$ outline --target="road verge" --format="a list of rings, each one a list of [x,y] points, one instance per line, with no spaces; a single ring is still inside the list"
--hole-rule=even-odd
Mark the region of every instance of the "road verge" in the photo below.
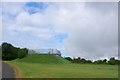
[[[19,68],[15,65],[9,61],[2,61],[8,64],[9,66],[13,67],[15,76],[15,78],[21,78],[21,72]]]

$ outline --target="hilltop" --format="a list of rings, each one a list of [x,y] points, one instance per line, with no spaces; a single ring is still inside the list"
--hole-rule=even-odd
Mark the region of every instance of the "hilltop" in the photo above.
[[[57,56],[53,54],[28,54],[27,57],[20,59],[16,59],[17,61],[22,62],[36,63],[39,63],[48,64],[52,63],[55,64],[53,63],[58,64],[66,64],[71,63],[71,62],[59,56]]]

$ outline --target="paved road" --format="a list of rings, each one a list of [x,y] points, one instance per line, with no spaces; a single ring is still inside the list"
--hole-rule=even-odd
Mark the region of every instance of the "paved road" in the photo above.
[[[0,59],[0,80],[2,77],[2,61]]]
[[[2,78],[15,78],[14,69],[8,64],[4,62],[2,62]]]

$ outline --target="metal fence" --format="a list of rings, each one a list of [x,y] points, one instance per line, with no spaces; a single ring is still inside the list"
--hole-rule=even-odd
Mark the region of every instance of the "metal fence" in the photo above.
[[[60,50],[54,49],[35,49],[33,50],[29,50],[28,53],[31,54],[56,54],[61,55],[61,54]]]

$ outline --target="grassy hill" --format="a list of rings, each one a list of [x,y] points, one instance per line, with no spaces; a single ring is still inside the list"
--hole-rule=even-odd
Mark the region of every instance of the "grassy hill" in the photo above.
[[[18,59],[16,60],[20,62],[24,62],[37,63],[46,63],[44,64],[48,63],[46,64],[52,63],[59,64],[63,64],[72,63],[67,60],[61,57],[55,55],[49,54],[29,54],[28,56],[22,59]]]
[[[16,69],[19,73],[19,77],[17,78],[105,78],[105,79],[104,80],[108,80],[110,79],[106,79],[107,78],[114,78],[111,80],[113,80],[113,79],[118,77],[118,65],[102,65],[86,64],[76,64],[70,63],[70,62],[66,60],[61,57],[55,56],[56,55],[44,54],[29,54],[28,56],[22,59],[12,60],[14,61],[8,61],[8,63],[12,65],[12,66],[16,68]],[[116,78],[115,80],[117,80]]]

